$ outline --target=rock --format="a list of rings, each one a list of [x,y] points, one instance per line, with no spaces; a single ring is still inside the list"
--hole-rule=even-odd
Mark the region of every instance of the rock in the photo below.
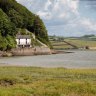
[[[12,55],[12,53],[8,52],[3,52],[2,57],[11,57]]]

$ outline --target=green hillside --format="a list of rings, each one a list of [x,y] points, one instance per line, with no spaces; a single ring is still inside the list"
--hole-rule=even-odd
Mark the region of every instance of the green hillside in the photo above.
[[[85,35],[87,36],[77,37],[59,37],[57,36],[53,37],[55,36],[50,36],[49,38],[52,45],[54,49],[60,49],[58,50],[63,49],[74,49],[76,45],[77,49],[82,49],[83,47],[83,49],[87,46],[92,47],[96,47],[96,36],[92,35]],[[68,45],[68,43],[69,43],[69,44]]]
[[[14,0],[0,0],[0,42],[1,40],[2,42],[2,44],[0,44],[0,50],[5,50],[10,49],[14,47],[16,43],[13,42],[15,42],[15,38],[13,37],[15,37],[17,32],[17,28],[24,28],[28,30],[36,35],[36,39],[37,38],[44,43],[48,45],[49,45],[49,43],[47,31],[45,26],[43,22],[40,18],[40,17],[32,13],[25,7],[18,3]],[[2,38],[4,38],[6,42],[3,41],[2,40]],[[9,42],[10,41],[10,46],[6,43]],[[9,41],[8,40],[9,38]]]

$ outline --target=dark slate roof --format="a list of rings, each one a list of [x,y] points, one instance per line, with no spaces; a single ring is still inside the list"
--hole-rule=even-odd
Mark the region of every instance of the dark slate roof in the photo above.
[[[16,39],[30,39],[31,38],[30,35],[16,35]]]

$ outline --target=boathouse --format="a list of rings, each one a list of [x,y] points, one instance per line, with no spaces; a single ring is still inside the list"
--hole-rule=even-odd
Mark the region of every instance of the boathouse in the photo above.
[[[18,48],[31,47],[31,39],[30,35],[16,35],[17,48],[20,47]]]

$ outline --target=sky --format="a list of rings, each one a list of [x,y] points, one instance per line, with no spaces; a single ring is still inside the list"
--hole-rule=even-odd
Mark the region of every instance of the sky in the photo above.
[[[73,36],[82,36],[87,34],[87,35],[91,34],[95,34],[96,36],[96,0],[15,0],[25,6],[32,12],[40,16],[44,22],[46,27],[48,31],[48,33],[49,35],[64,36],[68,37]]]

